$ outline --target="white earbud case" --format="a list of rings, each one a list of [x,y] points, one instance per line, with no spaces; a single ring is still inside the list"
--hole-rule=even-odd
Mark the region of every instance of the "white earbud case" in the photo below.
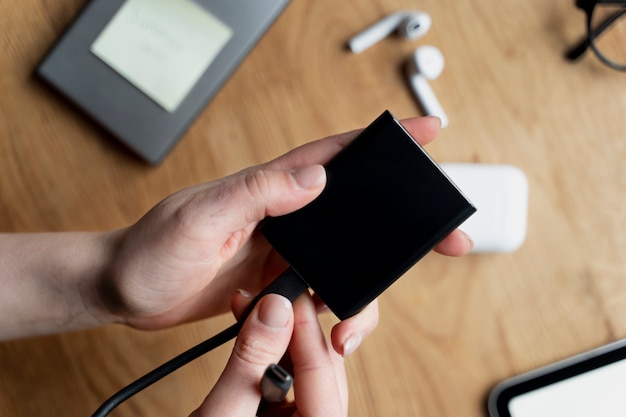
[[[478,211],[462,224],[459,228],[468,234],[474,241],[473,253],[502,253],[515,251],[522,245],[526,236],[528,219],[528,182],[526,176],[519,168],[509,165],[469,163],[441,163],[441,167],[444,171],[476,207]]]

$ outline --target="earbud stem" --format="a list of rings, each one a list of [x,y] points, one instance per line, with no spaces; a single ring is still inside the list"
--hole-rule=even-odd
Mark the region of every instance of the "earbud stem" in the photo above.
[[[402,21],[406,14],[402,12],[398,12],[390,15],[380,21],[365,29],[364,31],[353,37],[348,41],[348,46],[353,53],[357,54],[367,49],[381,40],[388,36],[396,30],[400,22]]]

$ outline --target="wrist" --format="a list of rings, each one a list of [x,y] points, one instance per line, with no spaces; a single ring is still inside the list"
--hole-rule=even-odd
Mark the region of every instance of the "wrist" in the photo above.
[[[108,311],[102,302],[98,291],[99,283],[105,279],[107,267],[110,262],[115,245],[117,232],[99,233],[72,233],[13,234],[0,235],[0,283],[4,289],[0,293],[0,339],[9,339],[84,329],[117,321],[116,317]]]
[[[123,229],[110,232],[85,234],[86,244],[82,254],[83,258],[76,262],[76,270],[74,274],[75,293],[78,297],[76,304],[77,308],[76,315],[83,315],[83,323],[88,327],[92,327],[115,323],[122,323],[123,319],[115,311],[113,298],[115,298],[113,270],[114,259],[123,231]]]

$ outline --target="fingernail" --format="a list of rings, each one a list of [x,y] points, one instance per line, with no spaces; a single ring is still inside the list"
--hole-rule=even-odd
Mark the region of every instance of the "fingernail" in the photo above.
[[[354,352],[360,345],[362,341],[362,335],[358,334],[353,334],[349,337],[347,339],[344,343],[343,346],[343,355],[344,357],[348,356]]]
[[[473,249],[474,245],[474,241],[473,240],[468,234],[461,230],[460,231],[461,233],[469,243],[470,247],[470,250]]]
[[[238,289],[237,292],[242,296],[247,299],[251,299],[255,296],[253,294],[243,289]]]
[[[313,165],[297,169],[293,174],[295,180],[301,187],[305,189],[314,188],[318,187],[324,184],[326,176],[325,169],[320,165]]]
[[[439,127],[441,128],[442,124],[442,121],[440,117],[432,115],[428,115],[430,116],[425,116],[432,119],[436,119]]]
[[[268,327],[277,328],[285,328],[292,316],[292,309],[291,304],[285,297],[274,294],[270,294],[261,299],[258,314],[259,320]]]

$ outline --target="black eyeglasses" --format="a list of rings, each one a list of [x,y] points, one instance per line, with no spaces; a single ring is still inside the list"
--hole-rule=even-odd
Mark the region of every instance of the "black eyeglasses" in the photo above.
[[[626,0],[576,0],[576,6],[584,11],[586,15],[587,37],[566,52],[566,57],[571,60],[575,60],[581,57],[589,47],[603,63],[614,69],[621,71],[626,71]]]

